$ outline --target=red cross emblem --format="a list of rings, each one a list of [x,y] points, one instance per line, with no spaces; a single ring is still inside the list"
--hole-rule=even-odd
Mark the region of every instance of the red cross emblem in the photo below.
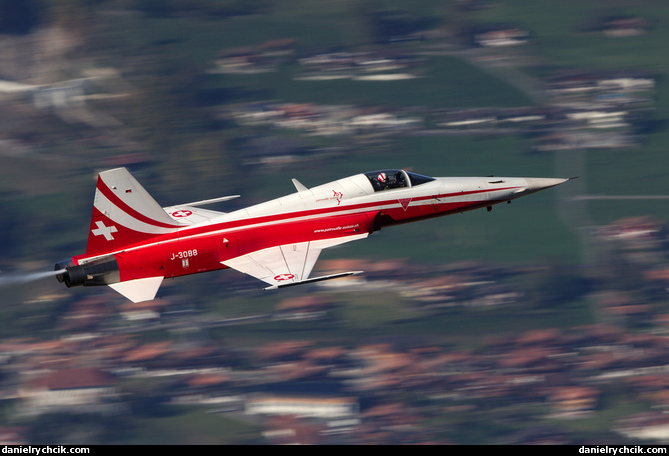
[[[173,212],[171,215],[178,218],[185,217],[192,215],[192,211],[188,210],[178,210],[180,211]]]
[[[293,279],[295,276],[292,274],[280,274],[276,276],[275,275],[274,280],[279,281],[285,281]]]

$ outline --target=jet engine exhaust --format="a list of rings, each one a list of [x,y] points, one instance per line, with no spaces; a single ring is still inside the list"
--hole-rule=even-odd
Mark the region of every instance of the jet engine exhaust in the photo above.
[[[109,256],[80,265],[75,265],[70,262],[57,263],[55,266],[55,274],[58,281],[65,284],[68,288],[79,286],[98,286],[116,283],[120,281],[119,268],[117,261],[113,256]]]
[[[63,273],[67,270],[63,269],[43,272],[21,273],[0,274],[0,287],[19,284],[22,284],[38,280],[49,277],[56,276]]]

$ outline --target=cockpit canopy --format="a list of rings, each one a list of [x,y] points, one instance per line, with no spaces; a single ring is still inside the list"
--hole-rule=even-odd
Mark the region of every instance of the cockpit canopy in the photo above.
[[[364,173],[370,182],[375,191],[380,191],[384,190],[411,187],[435,180],[434,178],[418,174],[396,169],[390,169],[386,170],[381,170]]]

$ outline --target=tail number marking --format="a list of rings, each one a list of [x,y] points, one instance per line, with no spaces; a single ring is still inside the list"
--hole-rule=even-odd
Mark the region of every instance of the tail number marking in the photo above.
[[[171,257],[170,260],[183,259],[185,259],[199,255],[197,249],[192,249],[194,250],[189,250],[177,252],[173,252]]]

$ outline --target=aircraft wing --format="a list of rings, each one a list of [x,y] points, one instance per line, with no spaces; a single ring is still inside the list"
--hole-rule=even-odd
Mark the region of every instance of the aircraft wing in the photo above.
[[[310,241],[300,243],[276,246],[256,251],[221,262],[226,266],[257,278],[269,284],[271,289],[328,279],[356,273],[361,271],[341,273],[329,276],[308,279],[310,274],[322,250],[340,244],[367,237],[368,232],[340,238]]]

